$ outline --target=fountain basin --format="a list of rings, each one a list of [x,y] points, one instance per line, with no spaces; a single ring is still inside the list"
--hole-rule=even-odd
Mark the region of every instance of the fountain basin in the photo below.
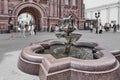
[[[21,52],[18,63],[18,68],[22,71],[26,73],[34,75],[38,75],[40,79],[41,80],[77,80],[119,80],[119,63],[113,55],[109,52],[104,50],[96,43],[90,42],[92,43],[84,42],[77,42],[73,44],[76,47],[80,47],[82,46],[91,48],[96,51],[94,53],[97,58],[97,59],[92,60],[88,60],[80,59],[72,57],[65,57],[57,59],[53,56],[50,54],[44,54],[44,50],[47,49],[48,49],[53,45],[59,45],[64,44],[65,43],[55,40],[50,39],[52,40],[47,40],[42,42],[36,43],[33,44],[27,47]],[[36,51],[40,50],[41,54],[36,54]]]

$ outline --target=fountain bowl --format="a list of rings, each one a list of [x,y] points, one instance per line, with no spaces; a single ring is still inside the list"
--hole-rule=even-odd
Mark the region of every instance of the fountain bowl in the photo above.
[[[46,54],[43,52],[47,49],[50,49],[51,46],[56,45],[64,45],[64,43],[60,41],[51,39],[48,40],[44,40],[46,41],[34,43],[24,49],[23,50],[20,55],[19,57],[18,64],[18,68],[22,71],[26,73],[34,75],[38,75],[40,79],[41,80],[77,80],[119,80],[120,77],[119,76],[115,76],[119,74],[119,63],[115,57],[108,51],[105,50],[96,43],[92,42],[77,42],[73,44],[76,47],[80,47],[82,46],[92,48],[92,51],[93,49],[95,53],[94,54],[96,58],[96,59],[91,60],[77,59],[79,58],[69,57],[70,56],[57,59],[52,55],[50,54]],[[37,54],[36,52],[38,51],[42,53],[41,54]]]

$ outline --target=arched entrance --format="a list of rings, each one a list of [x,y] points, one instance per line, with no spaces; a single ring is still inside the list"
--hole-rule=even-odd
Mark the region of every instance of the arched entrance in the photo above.
[[[41,15],[38,11],[38,10],[32,7],[26,7],[24,8],[19,12],[18,17],[20,14],[27,13],[31,15],[32,15],[33,20],[32,23],[34,25],[36,25],[37,29],[40,30],[41,30],[41,21],[40,23],[41,19]]]
[[[42,26],[46,25],[45,24],[44,17],[46,16],[46,12],[43,6],[33,3],[22,3],[18,5],[17,5],[14,10],[13,13],[14,17],[15,15],[16,17],[14,20],[15,25],[19,24],[18,23],[18,20],[17,22],[18,19],[17,18],[22,14],[24,13],[28,13],[28,14],[32,15],[33,20],[33,24],[36,25],[37,29],[40,30],[41,30]]]

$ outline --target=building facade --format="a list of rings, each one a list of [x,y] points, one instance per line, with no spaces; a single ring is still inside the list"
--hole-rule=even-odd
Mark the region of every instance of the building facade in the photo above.
[[[0,0],[0,29],[3,30],[7,30],[9,20],[12,20],[14,24],[14,26],[17,26],[18,24],[18,16],[23,13],[27,13],[31,14],[34,20],[33,21],[33,22],[37,27],[38,30],[42,30],[43,28],[47,28],[48,32],[50,29],[50,27],[53,27],[57,24],[59,24],[60,20],[65,17],[69,16],[70,14],[73,15],[74,21],[75,19],[75,24],[79,29],[83,29],[84,23],[84,13],[83,0]]]
[[[86,4],[85,14],[85,18],[88,20],[95,20],[96,19],[95,14],[95,13],[100,12],[99,22],[100,22],[104,25],[106,24],[104,23],[116,24],[120,24],[120,0],[99,0],[96,2],[95,0],[91,0],[92,2],[91,3],[87,0],[86,0],[85,4]],[[91,4],[88,4],[89,3]]]

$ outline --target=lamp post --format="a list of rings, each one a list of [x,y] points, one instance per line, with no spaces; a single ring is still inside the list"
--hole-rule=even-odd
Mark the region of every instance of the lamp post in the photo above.
[[[95,13],[95,18],[96,16],[97,22],[96,33],[97,35],[98,32],[99,20],[98,20],[100,16],[100,12],[96,12],[98,13]]]

